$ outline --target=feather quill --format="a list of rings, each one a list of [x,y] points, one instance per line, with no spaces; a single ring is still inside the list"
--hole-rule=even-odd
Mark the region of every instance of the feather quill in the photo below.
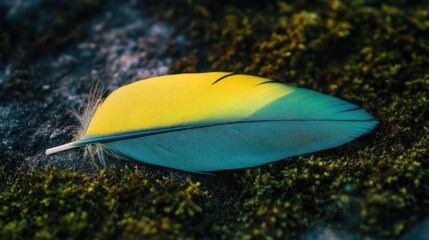
[[[95,145],[99,149],[106,149],[116,154],[147,163],[193,172],[201,172],[252,167],[302,154],[340,146],[372,130],[379,123],[370,114],[355,105],[339,99],[309,90],[290,86],[267,79],[248,75],[219,72],[182,74],[161,76],[139,81],[120,88],[110,94],[96,109],[84,134],[76,141],[46,150],[47,155],[78,147]]]

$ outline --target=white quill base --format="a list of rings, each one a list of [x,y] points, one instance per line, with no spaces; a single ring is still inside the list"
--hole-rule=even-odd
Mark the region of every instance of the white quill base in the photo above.
[[[75,142],[71,142],[69,143],[55,147],[47,149],[45,152],[46,155],[54,154],[55,153],[64,151],[75,148],[79,147],[79,145]]]

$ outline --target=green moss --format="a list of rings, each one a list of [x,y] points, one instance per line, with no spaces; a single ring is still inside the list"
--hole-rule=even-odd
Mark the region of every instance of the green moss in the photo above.
[[[165,176],[158,179],[149,177],[136,168],[132,169],[126,167],[122,169],[110,168],[91,175],[70,171],[60,171],[52,167],[48,167],[42,171],[32,169],[25,171],[21,169],[7,179],[1,187],[0,202],[0,235],[2,239],[22,238],[26,239],[77,238],[83,237],[104,239],[109,238],[130,238],[156,236],[162,238],[174,235],[183,237],[199,235],[198,231],[204,224],[200,220],[210,204],[208,192],[202,191],[198,182],[193,182],[189,180],[181,181],[172,176]],[[183,227],[198,224],[200,226],[193,228]]]
[[[195,42],[188,54],[175,63],[173,72],[215,70],[232,71],[268,77],[294,85],[313,89],[351,101],[365,108],[380,120],[379,127],[366,136],[339,148],[289,159],[261,167],[217,173],[217,176],[192,176],[188,180],[168,174],[163,177],[136,169],[109,168],[92,174],[60,170],[50,167],[44,170],[10,171],[13,160],[20,156],[8,156],[9,161],[2,161],[0,167],[0,238],[57,238],[61,237],[114,238],[163,237],[180,238],[197,238],[206,235],[215,238],[291,238],[316,225],[338,223],[351,230],[379,237],[395,238],[408,230],[429,213],[429,99],[429,46],[427,40],[429,32],[429,7],[422,1],[343,1],[331,0],[257,3],[245,1],[202,1],[182,0],[168,5],[147,1],[154,11],[163,13],[163,18],[177,25],[177,19],[184,20],[177,27]]]

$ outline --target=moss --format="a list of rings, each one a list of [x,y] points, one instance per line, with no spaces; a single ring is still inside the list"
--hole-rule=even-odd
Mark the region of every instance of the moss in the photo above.
[[[70,171],[60,171],[52,167],[48,167],[42,171],[31,169],[25,171],[21,169],[7,179],[1,187],[0,202],[0,235],[2,239],[22,238],[27,239],[78,238],[82,237],[103,239],[110,238],[132,238],[154,236],[162,238],[170,236],[198,236],[198,230],[204,225],[200,221],[211,201],[202,201],[210,197],[208,193],[200,189],[200,183],[188,180],[180,181],[173,176],[166,176],[158,178],[150,178],[137,168],[133,169],[127,167],[122,169],[110,168],[91,175]],[[198,224],[200,226],[195,228],[183,227]]]
[[[273,2],[182,0],[168,3],[147,1],[153,12],[162,12],[162,18],[169,21],[194,41],[188,54],[174,64],[173,72],[226,70],[263,76],[323,92],[351,101],[365,108],[380,120],[380,125],[375,131],[353,142],[339,148],[293,158],[257,168],[216,173],[218,175],[184,178],[169,174],[163,177],[155,171],[144,172],[138,168],[110,168],[90,174],[70,170],[64,171],[49,167],[43,170],[27,170],[19,169],[12,175],[13,160],[20,157],[3,154],[11,161],[2,161],[0,167],[0,238],[79,238],[139,238],[143,237],[174,238],[199,238],[210,235],[214,238],[293,238],[314,226],[336,223],[353,231],[385,238],[399,237],[429,213],[429,108],[429,47],[427,41],[429,30],[429,11],[425,1],[340,1],[336,0]]]

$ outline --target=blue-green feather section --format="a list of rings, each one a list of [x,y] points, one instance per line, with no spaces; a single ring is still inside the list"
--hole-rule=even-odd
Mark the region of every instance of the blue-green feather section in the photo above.
[[[141,137],[104,143],[108,148],[134,159],[157,165],[188,171],[211,171],[252,167],[283,159],[289,157],[339,146],[367,132],[362,127],[361,122],[342,122],[322,121],[306,122],[300,121],[270,122],[243,123],[231,124],[191,129]],[[376,122],[367,122],[365,124],[374,126]]]

